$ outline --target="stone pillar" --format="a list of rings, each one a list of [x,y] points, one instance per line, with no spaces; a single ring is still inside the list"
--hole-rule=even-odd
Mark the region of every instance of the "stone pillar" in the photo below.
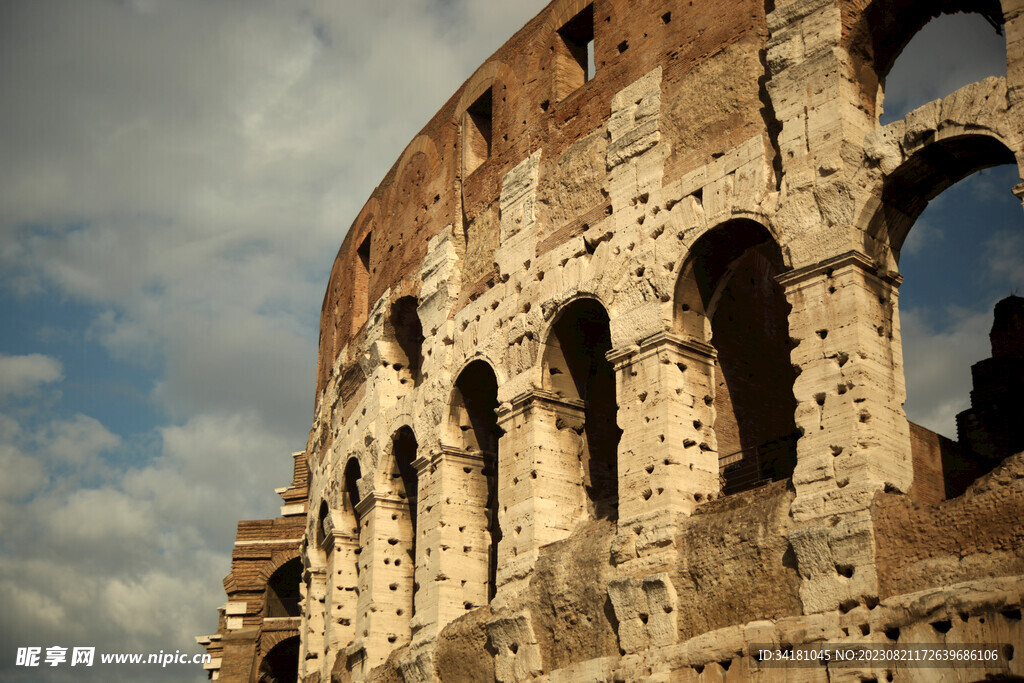
[[[300,588],[302,611],[299,671],[303,677],[321,671],[326,654],[325,622],[326,582],[327,577],[326,568],[306,568]]]
[[[663,331],[636,345],[611,350],[607,355],[615,367],[619,426],[623,431],[618,451],[620,534],[628,536],[636,549],[625,553],[641,557],[671,543],[679,516],[687,516],[704,500],[718,495],[720,487],[718,455],[713,427],[715,419],[714,398],[715,351],[709,344],[685,340]]]
[[[324,637],[328,653],[337,653],[354,640],[359,591],[357,565],[359,557],[359,539],[351,534],[342,534],[335,531],[326,537],[326,544],[331,550],[328,555],[327,564]],[[334,663],[328,656],[327,674]]]
[[[797,494],[790,511],[795,524],[789,533],[802,578],[800,594],[806,614],[877,604],[878,592],[874,558],[875,541],[869,505],[879,491],[909,492],[913,477],[909,429],[903,409],[905,390],[897,306],[898,273],[877,272],[869,258],[858,252],[850,252],[779,277],[792,306],[789,329],[797,343],[790,356],[800,371],[793,388],[797,404],[795,422],[803,434],[797,443],[797,463],[792,479]]]
[[[418,505],[417,580],[419,586],[413,630],[415,641],[432,638],[446,625],[471,609],[488,604],[489,599],[488,566],[490,547],[488,500],[488,473],[493,467],[493,455],[442,445],[438,451],[415,460],[420,482]]]
[[[509,588],[506,584],[529,577],[541,546],[567,537],[587,512],[581,460],[585,402],[566,398],[547,391],[537,389],[516,396],[509,405],[499,407],[498,422],[504,433],[499,440],[498,493],[498,518],[502,534],[499,550],[497,581],[499,598]]]
[[[798,494],[792,510],[796,519],[817,517],[854,508],[865,508],[877,490],[908,491],[912,481],[909,430],[902,405],[906,397],[897,307],[897,289],[901,279],[897,273],[877,273],[870,259],[856,251],[785,274],[779,278],[793,307],[789,318],[790,335],[798,342],[790,357],[800,371],[793,388],[797,403],[796,424],[804,432],[798,442],[798,460],[792,481]]]
[[[359,606],[356,625],[356,646],[365,648],[365,666],[368,671],[383,662],[389,653],[410,640],[410,621],[413,615],[414,575],[415,568],[412,554],[413,532],[407,501],[370,492],[357,504],[356,511],[361,527],[361,543],[359,585]]]

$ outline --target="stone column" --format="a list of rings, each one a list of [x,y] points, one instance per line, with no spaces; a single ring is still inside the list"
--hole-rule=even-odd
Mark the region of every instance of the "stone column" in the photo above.
[[[354,640],[359,597],[357,563],[359,558],[359,537],[334,531],[326,537],[326,544],[332,551],[328,554],[326,583],[325,618],[325,639],[328,653],[337,653]],[[328,673],[333,665],[333,661],[328,661]]]
[[[628,539],[625,548],[621,541],[617,544],[626,554],[623,558],[633,556],[641,557],[671,543],[679,516],[690,515],[696,506],[719,493],[719,463],[714,431],[714,381],[715,351],[709,344],[686,340],[662,331],[635,345],[611,350],[607,355],[615,367],[619,426],[623,431],[618,451],[620,534]]]
[[[304,573],[303,580],[300,586],[300,595],[302,602],[302,611],[299,672],[303,677],[321,671],[326,654],[325,622],[326,582],[327,574],[325,568],[307,568]]]
[[[370,492],[357,504],[356,511],[361,527],[361,543],[359,585],[359,605],[356,624],[356,642],[352,645],[365,649],[365,664],[367,671],[382,663],[390,652],[410,640],[410,621],[413,615],[414,573],[414,557],[410,554],[414,535],[406,501]]]
[[[858,252],[849,253],[779,276],[792,307],[789,323],[791,337],[798,341],[790,357],[800,371],[793,388],[797,402],[796,425],[804,431],[798,442],[798,460],[792,481],[798,494],[792,510],[796,519],[816,517],[844,510],[865,507],[878,490],[908,491],[913,479],[909,431],[902,405],[906,397],[897,307],[898,273],[877,273],[870,259]]]
[[[420,484],[418,526],[420,530],[417,547],[417,580],[420,586],[417,596],[417,612],[413,628],[416,639],[433,638],[446,625],[469,610],[488,604],[488,563],[490,544],[487,508],[488,494],[488,464],[493,462],[493,455],[442,445],[437,452],[420,458],[414,463],[420,473]]]
[[[498,519],[502,531],[497,572],[498,598],[510,588],[506,584],[529,577],[541,546],[567,537],[586,513],[586,498],[581,461],[585,403],[579,400],[567,399],[548,391],[536,389],[516,396],[508,406],[499,407],[498,422],[504,433],[499,440],[498,493]]]
[[[795,524],[788,534],[802,575],[800,595],[807,614],[876,604],[878,598],[877,577],[874,566],[874,535],[869,505],[879,491],[909,492],[913,477],[909,431],[903,408],[905,390],[897,306],[898,273],[877,272],[872,262],[863,254],[853,251],[779,277],[791,304],[790,333],[797,343],[790,356],[800,372],[793,386],[798,409],[794,420],[803,433],[797,444],[797,463],[792,480],[797,494],[790,511]]]

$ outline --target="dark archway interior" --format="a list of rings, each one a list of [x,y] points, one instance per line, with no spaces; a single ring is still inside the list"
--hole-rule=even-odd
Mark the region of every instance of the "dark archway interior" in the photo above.
[[[347,508],[348,514],[344,516],[353,523],[352,533],[358,540],[360,537],[359,516],[356,509],[360,501],[358,483],[361,477],[361,469],[357,458],[352,456],[347,463],[344,472],[344,492],[343,503]],[[356,577],[360,575],[360,564],[357,559],[355,563]],[[357,555],[361,552],[361,544],[356,551]]]
[[[264,683],[296,683],[298,674],[299,644],[299,637],[295,636],[284,640],[274,646],[266,656],[261,665],[259,682]]]
[[[277,569],[267,582],[266,605],[266,616],[271,618],[278,617],[296,617],[301,616],[300,607],[300,593],[299,588],[302,575],[302,566],[300,558],[294,558]]]
[[[397,479],[397,493],[399,498],[404,500],[407,511],[407,516],[411,526],[411,541],[407,549],[410,562],[409,566],[415,567],[416,553],[417,527],[417,500],[418,484],[417,473],[413,465],[417,457],[418,444],[415,435],[410,427],[404,426],[397,431],[392,439],[393,445],[394,467],[392,475],[393,479]],[[412,614],[415,614],[415,596],[418,586],[413,582],[413,598],[411,606]]]
[[[422,346],[424,339],[421,321],[418,316],[418,300],[410,295],[399,299],[394,303],[391,309],[390,322],[394,332],[396,340],[406,357],[408,364],[408,370],[414,381],[418,385],[420,381],[420,368],[422,360]]]
[[[318,548],[323,549],[326,544],[326,534],[325,523],[327,523],[329,518],[329,508],[326,501],[322,501],[318,510],[316,533],[316,544]]]
[[[788,315],[790,307],[780,284],[775,280],[784,267],[781,251],[764,227],[752,221],[736,220],[714,229],[697,240],[691,251],[692,269],[684,269],[677,291],[677,330],[713,345],[717,352],[715,408],[716,412],[715,432],[725,495],[791,476],[795,465],[795,400],[792,389],[796,375],[789,357]],[[710,315],[711,338],[707,340],[704,316]]]
[[[766,481],[777,481],[791,476],[795,465],[795,401],[792,390],[795,374],[789,359],[788,328],[789,306],[781,287],[774,279],[780,273],[781,259],[772,258],[778,250],[771,241],[748,250],[734,262],[730,277],[722,289],[712,319],[712,343],[718,352],[716,406],[719,411],[716,428],[720,454],[727,457],[740,452],[743,458],[725,466],[723,492],[727,494],[746,489]]]
[[[497,389],[497,382],[494,372],[488,364],[482,361],[474,361],[463,370],[456,382],[457,395],[455,403],[461,403],[469,418],[469,424],[460,426],[464,432],[462,446],[468,450],[478,450],[495,455],[501,431],[497,424],[496,410],[498,406]]]
[[[345,494],[345,502],[349,510],[354,514],[356,513],[356,508],[360,501],[360,496],[358,487],[358,483],[361,478],[361,471],[358,459],[352,456],[346,465],[344,472]]]
[[[456,403],[461,403],[469,419],[469,425],[463,426],[463,447],[467,450],[479,450],[483,452],[486,464],[483,473],[487,478],[487,522],[490,541],[488,560],[488,573],[489,599],[494,598],[497,582],[498,547],[502,536],[498,518],[497,472],[498,464],[498,445],[502,430],[498,427],[496,410],[498,406],[497,389],[497,379],[490,365],[482,361],[473,361],[463,370],[456,382]]]
[[[617,519],[618,498],[617,447],[622,433],[616,422],[617,409],[614,368],[605,355],[611,348],[609,317],[602,305],[592,299],[581,299],[569,305],[554,325],[552,339],[556,343],[569,375],[577,397],[585,402],[584,444],[582,456],[587,496],[594,508],[594,517]],[[549,372],[558,371],[557,364],[550,364]]]

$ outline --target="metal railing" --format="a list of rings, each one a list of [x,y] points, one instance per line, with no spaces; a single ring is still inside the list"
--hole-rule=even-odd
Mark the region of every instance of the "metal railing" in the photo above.
[[[780,478],[780,466],[785,466],[787,475],[795,462],[796,448],[799,432],[794,432],[788,435],[767,441],[755,446],[719,456],[720,472],[723,478],[723,494],[728,495],[758,487]]]

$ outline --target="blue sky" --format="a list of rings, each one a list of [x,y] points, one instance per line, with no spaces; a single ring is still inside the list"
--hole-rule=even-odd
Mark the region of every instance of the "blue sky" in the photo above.
[[[17,645],[93,645],[109,651],[150,651],[194,648],[193,635],[214,631],[236,520],[274,517],[281,503],[272,490],[290,481],[291,452],[303,449],[312,417],[319,308],[334,255],[352,219],[404,146],[478,64],[545,4],[539,0],[511,3],[412,0],[384,3],[158,0],[21,1],[0,8],[0,321],[0,572],[0,679],[38,679],[12,668]],[[933,203],[908,239],[903,258],[902,315],[911,418],[948,433],[954,412],[966,406],[970,363],[985,356],[993,301],[1024,285],[1021,206],[1008,190],[1018,181],[1015,169],[994,169],[962,182]],[[890,117],[984,76],[1004,72],[1001,39],[978,17],[934,21],[910,45],[888,81]],[[92,670],[93,680],[188,679],[183,673],[124,669]],[[88,676],[58,668],[52,679],[89,680]]]

